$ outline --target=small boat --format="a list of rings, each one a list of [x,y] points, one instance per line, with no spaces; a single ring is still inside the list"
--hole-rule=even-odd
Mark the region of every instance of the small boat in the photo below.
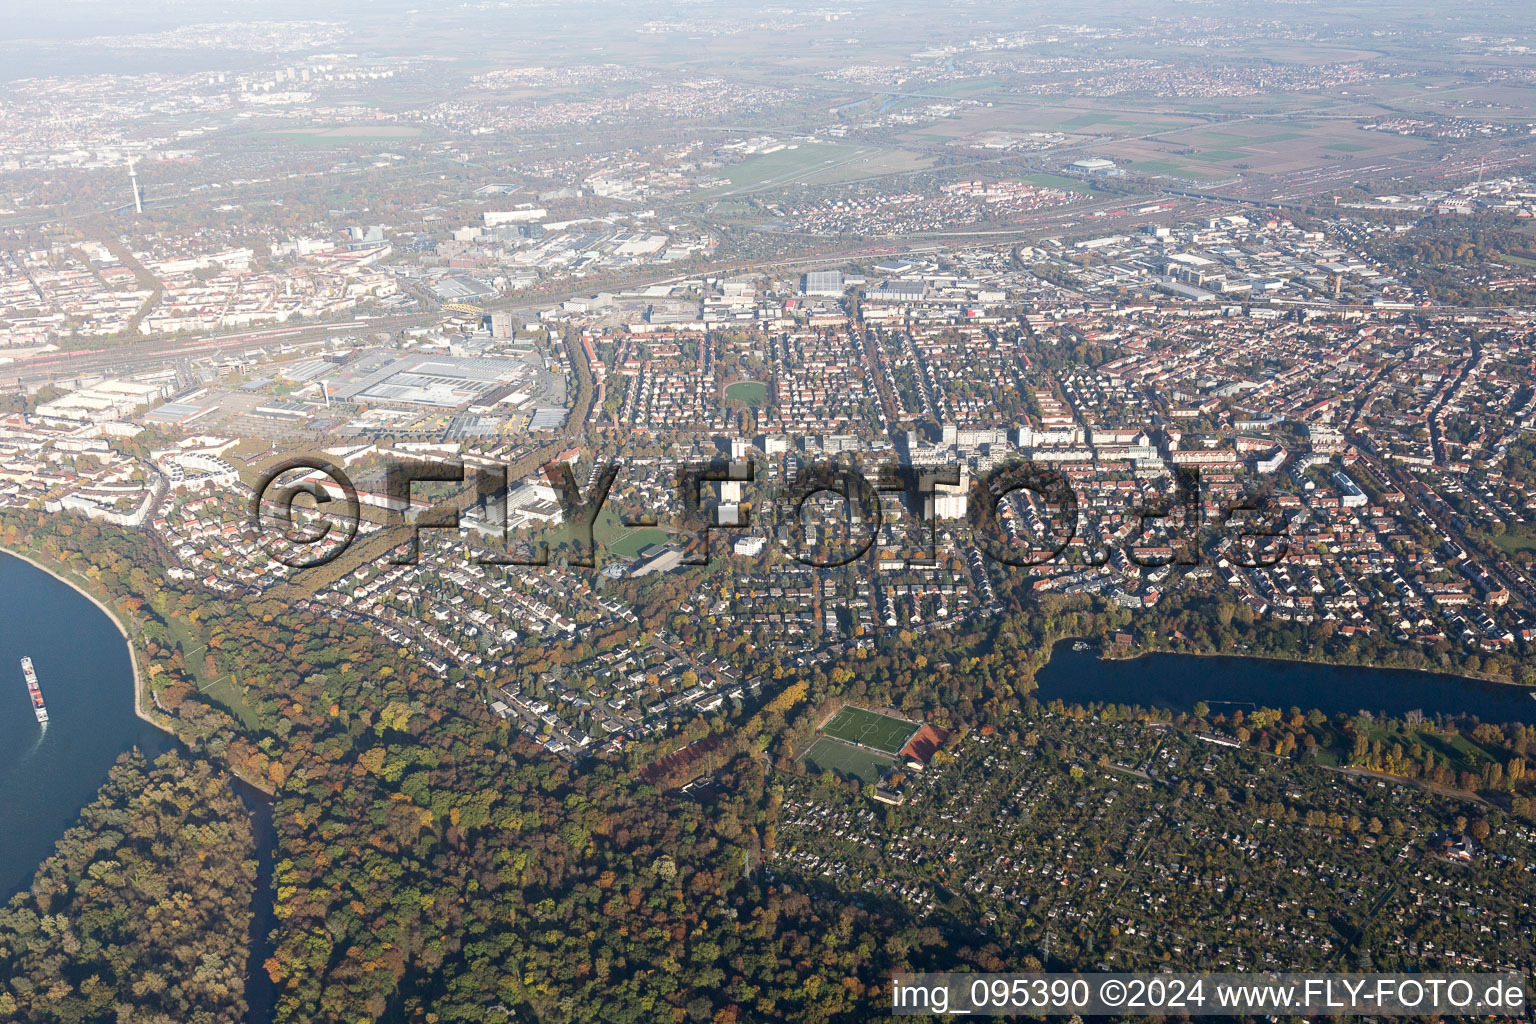
[[[1071,649],[1076,652],[1081,652],[1089,650],[1091,646],[1089,643],[1080,640],[1075,642],[1074,643]]]

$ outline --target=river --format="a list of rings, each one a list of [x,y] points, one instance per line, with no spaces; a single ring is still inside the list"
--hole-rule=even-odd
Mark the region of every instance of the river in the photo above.
[[[258,870],[252,916],[248,939],[248,960],[245,992],[248,1005],[246,1024],[268,1024],[273,1018],[278,988],[265,969],[265,962],[276,951],[270,935],[276,922],[272,883],[275,858],[276,836],[273,816],[274,804],[271,797],[237,777],[233,785],[251,815]]]
[[[137,716],[133,707],[134,680],[130,651],[114,621],[80,592],[27,562],[0,551],[0,902],[25,889],[55,844],[93,798],[119,755],[136,747],[152,759],[174,747],[178,741]],[[247,982],[248,1024],[270,1022],[276,989],[261,966],[272,950],[268,935],[273,923],[271,886],[274,840],[270,800],[262,793],[236,780],[235,787],[251,814],[259,873],[250,936],[251,953]],[[45,727],[36,722],[19,661],[31,656],[51,718]]]
[[[1074,652],[1072,641],[1062,641],[1054,647],[1050,661],[1037,675],[1037,700],[1086,704],[1090,702],[1132,704],[1187,710],[1203,699],[1214,712],[1264,706],[1287,710],[1293,706],[1334,714],[1364,711],[1400,716],[1413,709],[1428,715],[1471,714],[1484,721],[1536,723],[1536,702],[1525,688],[1469,680],[1449,675],[1389,669],[1343,667],[1263,659],[1155,653],[1132,659],[1100,660],[1095,649]]]
[[[22,560],[0,552],[0,837],[0,900],[28,886],[38,866],[95,795],[119,755],[137,746],[152,758],[168,750],[176,741],[135,715],[133,704],[133,669],[127,645],[114,622],[81,593]],[[44,727],[35,720],[19,660],[31,656],[51,719]]]

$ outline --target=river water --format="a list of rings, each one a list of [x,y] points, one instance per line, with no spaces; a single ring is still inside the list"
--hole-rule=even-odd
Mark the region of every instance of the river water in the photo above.
[[[133,671],[127,644],[111,619],[79,592],[23,561],[0,552],[0,900],[28,886],[38,866],[86,804],[92,800],[118,756],[136,746],[153,758],[169,749],[174,740],[135,715],[133,708]],[[20,664],[22,656],[31,656],[51,718],[45,727],[36,722]]]
[[[41,861],[96,794],[118,756],[136,747],[152,759],[172,748],[177,741],[136,716],[133,707],[133,672],[128,647],[113,621],[87,598],[50,575],[21,560],[0,551],[0,902],[28,887]],[[271,804],[264,794],[236,780],[235,787],[251,814],[258,865],[258,881],[250,938],[251,953],[246,996],[250,1006],[247,1024],[264,1024],[271,1019],[276,990],[261,965],[273,950],[267,936],[273,924],[271,885],[274,839]],[[36,722],[20,664],[22,656],[31,656],[51,719],[45,727]]]

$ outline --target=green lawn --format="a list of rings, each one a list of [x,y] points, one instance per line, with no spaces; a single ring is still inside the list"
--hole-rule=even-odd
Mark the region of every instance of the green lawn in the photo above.
[[[1093,189],[1083,182],[1069,177],[1044,173],[1023,176],[1020,180],[1027,184],[1070,191],[1086,195],[1093,193]]]
[[[893,764],[893,758],[826,737],[820,737],[801,758],[809,770],[817,773],[829,771],[848,777],[856,777],[868,783],[878,782],[881,770]]]
[[[193,675],[200,693],[222,707],[249,729],[256,730],[259,726],[255,708],[245,701],[243,688],[228,674],[211,679],[206,676],[204,661],[206,649],[193,635],[188,623],[178,616],[173,615],[166,618],[168,638],[181,647],[186,667]]]
[[[647,547],[653,544],[665,544],[671,537],[666,531],[659,528],[641,527],[626,530],[614,539],[603,541],[603,548],[606,553],[620,558],[635,558]]]
[[[864,709],[845,705],[822,730],[825,736],[857,744],[893,755],[898,753],[919,727],[910,722],[883,715]]]
[[[1513,556],[1523,552],[1536,552],[1536,531],[1528,528],[1511,530],[1497,536],[1490,535],[1489,539],[1494,546],[1506,555]],[[1529,264],[1530,261],[1521,260],[1520,262]]]
[[[766,384],[755,381],[740,381],[727,386],[724,393],[726,398],[742,402],[752,409],[762,408],[767,403],[768,391]]]

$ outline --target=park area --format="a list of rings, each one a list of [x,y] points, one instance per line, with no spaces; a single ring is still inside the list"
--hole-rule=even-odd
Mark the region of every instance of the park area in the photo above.
[[[738,381],[727,386],[723,392],[726,399],[741,402],[750,408],[755,409],[763,407],[767,402],[768,390],[765,384],[755,381]]]

